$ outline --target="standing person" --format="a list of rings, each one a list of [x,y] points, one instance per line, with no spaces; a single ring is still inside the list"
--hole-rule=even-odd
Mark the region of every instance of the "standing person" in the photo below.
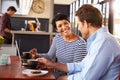
[[[13,16],[16,11],[17,11],[14,6],[10,6],[7,10],[8,11],[4,13],[0,18],[0,35],[4,37],[5,39],[5,43],[7,44],[11,44],[12,40],[11,27],[10,17]]]
[[[116,40],[109,32],[107,28],[108,27],[102,27],[102,23],[103,17],[101,13],[98,9],[93,6],[89,4],[86,4],[82,6],[77,10],[76,15],[78,19],[79,31],[80,29],[83,38],[87,39],[87,50],[88,52],[86,56],[81,62],[75,63],[69,63],[65,64],[61,63],[54,63],[44,58],[38,58],[38,60],[40,63],[44,63],[47,66],[52,67],[65,72],[67,72],[70,74],[67,76],[58,77],[60,78],[57,80],[118,80],[118,76],[120,69],[120,46],[118,42]]]
[[[66,63],[74,62],[78,62],[82,60],[85,56],[87,53],[86,46],[86,42],[82,38],[71,31],[71,26],[70,22],[68,18],[65,14],[56,14],[52,21],[53,28],[54,27],[58,33],[54,38],[52,42],[52,44],[48,52],[49,53],[43,54],[39,54],[40,57],[45,57],[50,60],[53,61],[55,61],[57,57],[57,62]],[[55,71],[55,74],[56,78],[61,75],[64,75],[67,74],[59,71]],[[37,54],[36,55],[37,51],[36,49],[33,49],[30,51],[33,57],[35,57]]]

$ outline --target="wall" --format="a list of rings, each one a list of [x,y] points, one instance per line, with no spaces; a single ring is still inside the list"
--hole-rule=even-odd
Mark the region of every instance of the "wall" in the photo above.
[[[66,5],[64,4],[68,5],[77,0],[54,0],[54,3],[57,4],[63,4]]]
[[[45,4],[45,11],[43,13],[39,14],[32,11],[32,9],[30,9],[30,11],[28,15],[22,16],[20,17],[32,17],[45,18],[50,18],[51,14],[50,16],[51,9],[50,11],[51,4],[50,3],[51,0],[43,0]]]
[[[53,0],[43,0],[45,3],[45,9],[44,13],[39,14],[34,12],[30,9],[30,11],[28,15],[13,15],[16,17],[32,17],[45,18],[50,18],[51,14],[50,16],[51,9],[50,6],[51,8],[51,1]],[[2,0],[0,0],[0,1],[1,1]]]

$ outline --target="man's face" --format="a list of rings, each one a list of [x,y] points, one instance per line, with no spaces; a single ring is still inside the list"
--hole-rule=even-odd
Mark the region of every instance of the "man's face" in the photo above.
[[[15,13],[15,11],[11,11],[10,9],[9,14],[11,16],[13,16]]]
[[[78,28],[78,29],[81,33],[83,38],[86,39],[88,38],[89,34],[88,25],[86,21],[82,22],[80,21],[78,17],[77,16]]]

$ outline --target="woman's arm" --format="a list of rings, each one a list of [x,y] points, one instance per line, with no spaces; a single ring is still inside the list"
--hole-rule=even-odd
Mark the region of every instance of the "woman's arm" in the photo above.
[[[56,40],[54,36],[52,43],[48,52],[48,53],[37,54],[41,57],[44,57],[50,60],[55,61],[56,59]]]
[[[31,53],[32,57],[32,59],[39,58],[40,57],[44,57],[50,60],[55,58],[56,48],[55,40],[53,38],[53,41],[49,50],[48,53],[38,53],[38,52],[36,48],[34,48],[29,51]]]

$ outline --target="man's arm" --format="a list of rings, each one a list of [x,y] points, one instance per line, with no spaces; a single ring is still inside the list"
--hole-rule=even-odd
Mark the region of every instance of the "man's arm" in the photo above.
[[[52,66],[54,66],[52,67],[61,71],[68,72],[68,69],[66,64],[58,63],[54,62]]]
[[[11,25],[11,24],[8,18],[6,14],[3,14],[2,19],[1,17],[2,21],[2,25],[4,32],[9,33],[11,33],[11,30],[9,26]],[[9,23],[7,22],[9,21]]]
[[[53,62],[50,61],[45,58],[38,58],[38,60],[39,62],[44,64],[45,66],[57,69],[61,71],[68,72],[67,65],[65,64]]]

